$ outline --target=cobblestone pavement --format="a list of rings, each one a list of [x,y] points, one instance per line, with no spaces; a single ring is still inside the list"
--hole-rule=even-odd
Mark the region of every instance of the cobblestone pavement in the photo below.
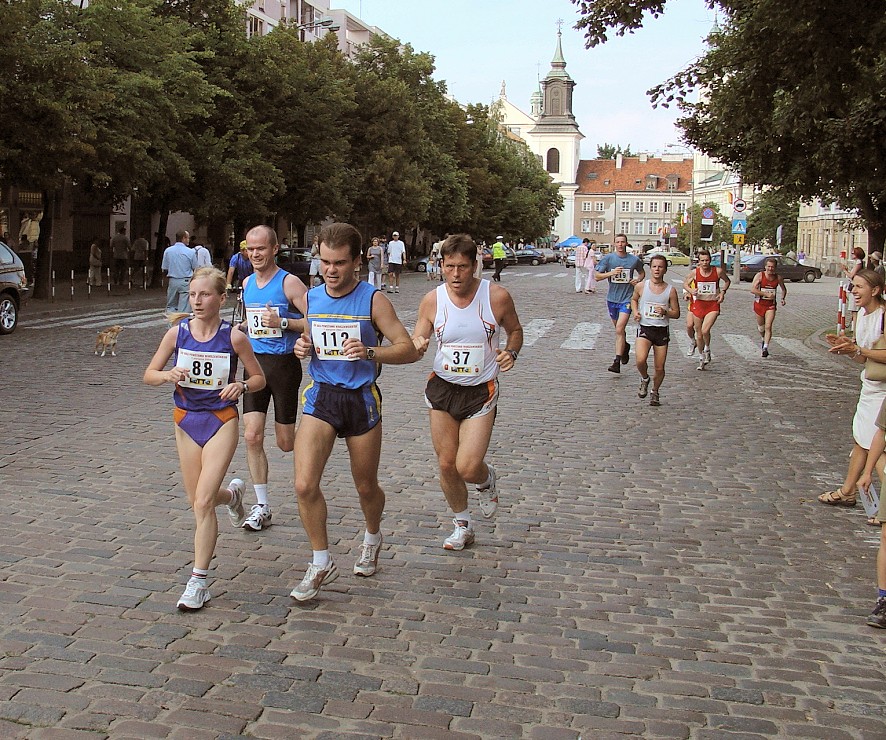
[[[141,375],[162,334],[162,293],[27,306],[18,332],[2,339],[4,434],[0,471],[7,508],[0,549],[0,737],[9,738],[343,738],[610,738],[886,738],[884,634],[863,624],[874,600],[877,532],[865,525],[861,508],[833,510],[813,501],[844,472],[858,382],[856,368],[825,353],[816,337],[834,321],[836,281],[790,286],[789,304],[779,312],[772,358],[760,359],[747,285],[732,290],[715,332],[713,365],[702,373],[681,349],[678,321],[660,409],[638,400],[635,369],[611,375],[612,333],[601,295],[576,295],[564,267],[507,268],[503,282],[514,294],[529,339],[514,371],[503,376],[500,413],[489,456],[499,470],[501,506],[494,521],[479,520],[476,545],[456,554],[440,547],[451,526],[439,488],[421,393],[431,356],[415,367],[386,367],[382,375],[385,434],[381,478],[387,500],[381,568],[374,578],[358,579],[349,573],[361,538],[361,517],[342,445],[337,445],[325,478],[332,549],[343,575],[302,606],[288,598],[310,555],[292,493],[291,455],[270,452],[274,526],[259,534],[231,529],[222,510],[209,607],[196,614],[174,609],[190,567],[192,520],[180,482],[172,432],[170,388],[143,387]],[[429,282],[412,273],[393,300],[408,325]],[[93,356],[95,326],[126,324],[116,358]],[[241,443],[230,474],[249,478]]]

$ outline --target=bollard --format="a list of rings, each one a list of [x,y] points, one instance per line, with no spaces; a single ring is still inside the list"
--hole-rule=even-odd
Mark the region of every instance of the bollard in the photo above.
[[[91,292],[92,285],[90,281],[88,279],[87,284],[87,296],[88,300],[91,300]]]
[[[51,302],[54,303],[55,301],[55,289],[56,277],[55,270],[52,270],[51,277]]]
[[[110,296],[111,292],[111,272],[110,267],[106,269],[107,284],[107,288],[108,296]]]
[[[71,300],[73,303],[74,299],[75,286],[74,281],[74,271],[72,268],[71,273]]]
[[[142,285],[143,291],[147,292],[147,269],[146,265],[143,265],[142,270]]]
[[[845,334],[845,315],[844,310],[846,306],[846,294],[843,282],[840,282],[838,290],[837,323],[837,332],[839,336]]]
[[[131,296],[132,286],[132,271],[131,267],[127,267],[128,281],[128,292]]]

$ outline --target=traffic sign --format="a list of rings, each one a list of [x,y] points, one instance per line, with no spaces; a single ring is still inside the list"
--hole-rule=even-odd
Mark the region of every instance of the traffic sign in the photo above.
[[[702,210],[702,217],[705,219],[714,219],[714,213],[713,208],[707,207]]]
[[[742,199],[735,199],[733,203],[733,210],[738,213],[743,213],[746,209],[746,202]]]
[[[747,233],[747,221],[744,219],[733,219],[732,224],[732,234],[739,234],[743,235]]]
[[[745,245],[745,234],[733,234],[733,243],[736,245]]]

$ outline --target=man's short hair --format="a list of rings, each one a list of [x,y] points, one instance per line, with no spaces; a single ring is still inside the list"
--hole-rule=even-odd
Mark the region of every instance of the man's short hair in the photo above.
[[[707,255],[710,259],[711,255],[711,252],[706,248],[698,248],[696,251],[696,257],[700,257],[702,255]]]
[[[176,240],[179,242],[183,242],[184,238],[190,236],[190,233],[186,230],[181,230],[176,233]]]
[[[614,240],[613,241],[619,238],[624,238],[627,242],[627,235],[623,233],[619,233],[614,236]]]
[[[362,255],[362,237],[359,231],[350,224],[338,222],[330,224],[322,228],[319,237],[320,245],[324,244],[331,249],[337,249],[345,246],[349,247],[351,259],[355,259]]]
[[[765,264],[771,262],[777,266],[778,264],[778,259],[774,257],[768,257],[764,260],[764,266],[766,265]]]
[[[666,270],[667,268],[668,260],[664,255],[660,254],[656,254],[651,257],[649,261],[650,267],[655,260],[661,260],[664,264]]]
[[[469,258],[472,263],[475,263],[477,259],[477,246],[471,237],[467,234],[455,234],[447,237],[443,242],[440,249],[440,255],[442,259],[453,256],[463,256]]]
[[[272,247],[278,245],[278,237],[276,231],[268,225],[263,224],[259,224],[248,231],[246,235],[247,237],[251,234],[256,234],[263,231],[267,238],[270,246]]]

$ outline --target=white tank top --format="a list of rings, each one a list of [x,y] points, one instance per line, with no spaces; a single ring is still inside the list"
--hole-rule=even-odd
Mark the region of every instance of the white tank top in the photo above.
[[[452,383],[462,385],[479,385],[495,378],[500,370],[495,358],[499,347],[499,328],[492,311],[489,295],[490,285],[488,280],[482,279],[472,302],[465,308],[456,307],[450,299],[445,283],[436,289],[436,312],[434,322],[434,331],[437,341],[437,349],[434,361],[434,372],[441,378]]]
[[[650,284],[651,280],[646,279],[643,285],[643,290],[638,305],[640,316],[640,324],[644,326],[668,326],[667,311],[669,307],[669,299],[673,286],[669,285],[659,296],[651,291]]]

